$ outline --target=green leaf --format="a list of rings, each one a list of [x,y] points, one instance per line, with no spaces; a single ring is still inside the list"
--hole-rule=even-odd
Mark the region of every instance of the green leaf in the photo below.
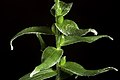
[[[64,70],[66,70],[70,72],[79,76],[93,76],[97,75],[101,73],[108,72],[106,71],[113,70],[118,71],[116,68],[110,67],[105,68],[96,70],[87,70],[83,68],[80,64],[73,62],[66,62],[66,64],[60,67]]]
[[[90,32],[95,33],[93,34],[97,35],[97,31],[94,29],[89,28],[91,29],[79,29],[79,28],[75,22],[71,20],[66,20],[68,19],[64,20],[62,24],[55,24],[59,31],[65,35],[68,36],[81,36],[85,35]]]
[[[61,57],[62,57],[63,53],[63,50],[61,49],[57,49],[53,47],[47,47],[43,52],[42,59],[42,63],[36,67],[35,68],[31,74],[30,73],[30,77],[31,77],[35,74],[41,71],[42,70],[47,69],[53,66],[58,62],[59,62]]]
[[[62,1],[60,1],[60,7],[62,12],[61,13],[59,16],[64,16],[68,14],[72,7],[73,3],[66,3]],[[53,5],[50,11],[53,16],[55,16],[55,5]]]
[[[11,48],[12,51],[13,49],[12,42],[17,38],[25,34],[44,34],[49,35],[53,34],[51,30],[52,29],[50,29],[47,27],[28,27],[30,28],[26,28],[21,31],[14,36],[11,40],[10,42]]]
[[[58,74],[53,70],[51,69],[46,69],[48,70],[43,70],[34,75],[32,76],[34,77],[30,77],[30,73],[27,74],[20,78],[19,80],[41,80],[49,78],[54,76]]]
[[[61,80],[63,80],[73,75],[74,74],[66,70],[62,70],[60,67],[60,76]],[[59,66],[64,66],[66,63],[66,56],[63,56],[60,61]]]
[[[68,71],[74,74],[82,76],[84,72],[85,69],[80,65],[74,62],[66,62],[66,64],[62,66],[61,67],[62,70],[64,71]]]
[[[61,46],[64,46],[76,43],[80,42],[84,42],[91,43],[101,38],[106,37],[110,38],[112,40],[114,39],[107,35],[98,35],[96,36],[88,36],[84,37],[78,36],[64,36],[64,42],[62,42]]]
[[[61,1],[60,4],[60,5],[62,9],[62,14],[60,15],[64,16],[68,14],[72,7],[73,3],[66,3]]]
[[[50,57],[55,54],[58,54],[63,51],[60,49],[61,50],[57,50],[56,48],[48,46],[43,52],[41,58],[41,62],[43,62]]]
[[[63,56],[60,61],[60,65],[63,66],[66,62],[66,56]]]
[[[111,70],[113,70],[117,71],[119,70],[113,67],[106,67],[106,68],[95,70],[87,70],[85,71],[83,76],[94,76],[102,73],[107,72]]]
[[[40,34],[36,34],[37,38],[38,37],[41,47],[41,51],[43,51],[45,49],[46,45]]]

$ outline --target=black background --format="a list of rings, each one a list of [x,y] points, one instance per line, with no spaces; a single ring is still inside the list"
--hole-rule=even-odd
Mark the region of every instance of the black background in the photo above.
[[[13,51],[10,50],[10,46],[9,44],[10,40],[16,33],[25,28],[33,26],[46,26],[51,27],[52,23],[54,23],[54,18],[50,13],[49,11],[51,7],[54,3],[53,0],[4,0],[2,3],[1,16],[1,20],[0,25],[1,23],[0,30],[0,52],[2,64],[1,65],[2,76],[1,80],[17,80],[22,76],[27,73],[33,70],[35,66],[39,65],[40,64],[40,60],[41,52],[39,51],[40,47],[39,42],[36,37],[35,35],[25,35],[16,39],[13,43],[14,47]],[[74,61],[81,64],[82,65],[87,69],[97,69],[109,66],[113,66],[117,68],[119,68],[119,57],[118,53],[120,53],[120,47],[119,38],[120,40],[119,27],[117,18],[117,14],[115,5],[113,0],[63,0],[66,2],[73,2],[74,4],[71,11],[69,13],[65,18],[70,19],[76,22],[79,26],[79,28],[93,28],[97,30],[99,34],[105,34],[109,35],[114,38],[114,41],[112,41],[107,38],[103,38],[91,44],[85,43],[80,43],[72,45],[65,47],[61,47],[63,48],[68,61]],[[76,80],[119,80],[118,72],[113,71],[109,71],[109,72],[92,77],[78,77],[78,79]],[[51,46],[54,46],[54,37],[52,36],[44,36],[44,38],[47,44]],[[73,76],[67,79],[68,80],[74,80]]]

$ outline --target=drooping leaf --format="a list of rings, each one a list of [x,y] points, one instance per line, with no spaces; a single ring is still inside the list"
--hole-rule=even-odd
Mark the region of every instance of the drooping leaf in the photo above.
[[[55,24],[59,31],[65,35],[68,36],[81,36],[85,35],[90,32],[94,33],[94,35],[97,35],[97,31],[94,29],[89,28],[91,29],[79,29],[79,28],[75,22],[71,20],[64,20],[62,24]]]
[[[30,73],[30,77],[31,77],[35,74],[41,71],[42,70],[47,69],[53,66],[58,62],[59,62],[59,61],[63,54],[63,50],[61,49],[57,49],[53,47],[48,47],[43,51],[42,60],[43,62],[39,65],[36,67],[35,68],[31,74]]]
[[[111,70],[113,70],[117,71],[119,70],[113,67],[106,67],[106,68],[95,70],[86,70],[84,74],[84,76],[94,76],[102,73],[107,72]]]
[[[106,37],[110,38],[112,40],[114,39],[107,35],[98,35],[96,36],[88,36],[84,37],[76,36],[64,36],[64,42],[62,42],[61,46],[64,46],[76,43],[80,42],[84,42],[91,43],[101,38]]]
[[[20,78],[19,80],[41,80],[49,78],[54,76],[57,75],[56,71],[55,71],[51,69],[45,69],[47,70],[43,70],[34,75],[32,76],[34,77],[30,77],[30,73],[27,74]]]
[[[74,3],[66,3],[62,1],[60,1],[60,7],[62,11],[60,16],[64,16],[68,14],[71,9],[71,8],[73,4]],[[53,16],[55,16],[55,5],[53,5],[50,11]]]
[[[79,76],[93,76],[97,75],[101,73],[108,72],[106,71],[112,70],[119,71],[117,69],[113,67],[109,67],[101,69],[95,70],[87,70],[84,68],[79,64],[75,62],[66,62],[66,64],[60,67],[64,70],[62,71],[66,70],[70,72]]]
[[[43,51],[45,49],[46,45],[40,34],[36,34],[37,38],[38,37],[41,47],[41,51]]]
[[[12,51],[13,49],[12,42],[18,37],[19,37],[25,34],[45,34],[49,35],[53,34],[51,30],[52,29],[50,29],[47,27],[28,27],[30,28],[26,28],[21,31],[14,36],[11,40],[10,42],[11,48]]]

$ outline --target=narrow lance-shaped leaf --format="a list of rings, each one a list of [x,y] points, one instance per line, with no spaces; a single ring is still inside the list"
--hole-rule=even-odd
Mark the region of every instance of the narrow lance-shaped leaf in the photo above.
[[[76,36],[64,36],[64,42],[61,43],[61,46],[64,46],[76,43],[80,42],[84,42],[91,43],[101,38],[106,37],[111,38],[109,39],[113,40],[113,38],[107,35],[99,35],[95,36],[88,36],[84,37]]]
[[[36,67],[35,68],[31,74],[30,73],[30,77],[31,77],[35,74],[41,71],[42,70],[47,69],[53,66],[58,62],[59,62],[59,61],[63,54],[63,50],[61,49],[57,49],[53,47],[48,47],[44,50],[43,54],[42,58],[43,56],[43,62],[39,65]]]
[[[95,70],[87,70],[80,65],[80,64],[73,62],[66,62],[66,64],[62,66],[61,67],[63,71],[66,70],[70,72],[79,76],[93,76],[97,75],[101,73],[108,72],[106,71],[112,70],[119,71],[117,69],[113,67],[109,67],[101,69]]]
[[[56,71],[55,71],[51,69],[45,69],[47,70],[43,70],[39,72],[32,77],[30,77],[30,73],[27,74],[20,78],[19,80],[41,80],[49,78],[54,76],[57,75]]]
[[[37,38],[38,37],[41,47],[41,51],[43,51],[45,49],[46,45],[40,34],[36,34]]]
[[[78,25],[73,21],[71,20],[64,20],[62,24],[55,24],[59,31],[65,35],[68,36],[81,36],[85,35],[90,32],[94,33],[94,35],[97,35],[97,31],[94,29],[89,28],[91,29],[79,29]]]
[[[18,37],[19,37],[25,34],[44,34],[49,35],[53,34],[51,30],[52,29],[50,29],[47,27],[28,27],[30,28],[26,28],[21,31],[18,33],[12,38],[10,42],[11,48],[12,51],[13,49],[12,42]]]

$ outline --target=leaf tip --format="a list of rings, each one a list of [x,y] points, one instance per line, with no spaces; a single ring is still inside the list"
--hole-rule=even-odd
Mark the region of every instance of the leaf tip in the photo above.
[[[75,79],[79,78],[78,77],[78,76],[79,75],[75,76]]]
[[[90,32],[94,33],[94,35],[97,35],[99,33],[94,29],[90,29]]]
[[[103,69],[105,70],[103,71],[107,71],[112,70],[118,71],[118,69],[113,67],[108,67]]]
[[[36,74],[40,71],[36,70],[37,69],[36,67],[30,75],[30,77],[34,77],[32,76]]]
[[[34,77],[32,76],[34,75],[39,72],[33,71],[30,75],[30,77]]]
[[[107,68],[113,70],[118,71],[118,69],[113,67],[109,67]]]
[[[109,39],[114,40],[112,37],[108,36]]]
[[[10,42],[10,43],[11,50],[15,49],[14,48],[12,44],[12,42]]]

